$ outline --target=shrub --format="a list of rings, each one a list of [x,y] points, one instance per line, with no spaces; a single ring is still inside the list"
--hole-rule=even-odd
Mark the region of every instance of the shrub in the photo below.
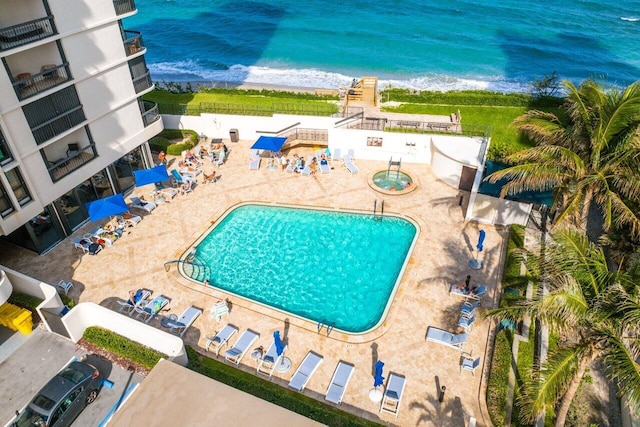
[[[199,141],[199,136],[195,131],[191,130],[169,129],[165,129],[156,137],[149,141],[150,145],[153,145],[153,149],[157,151],[164,151],[170,155],[180,155],[185,150],[195,147]],[[181,140],[177,143],[171,143],[171,140]]]
[[[168,356],[159,352],[115,333],[99,327],[89,327],[84,331],[83,339],[90,343],[117,355],[125,358],[138,365],[151,369],[156,365],[161,358],[168,358]]]
[[[34,324],[38,323],[40,322],[40,318],[36,309],[37,306],[42,303],[41,299],[30,295],[19,293],[13,292],[8,299],[7,302],[21,308],[28,310],[32,313],[32,320]]]
[[[160,136],[157,136],[149,140],[149,145],[152,152],[159,153],[160,151],[164,151],[166,152],[169,145],[171,145],[171,141],[165,138]]]
[[[512,334],[507,328],[497,332],[491,364],[489,378],[487,388],[487,405],[490,417],[494,425],[499,426],[503,426],[509,387],[508,382],[512,356],[511,349],[511,345],[513,338]]]

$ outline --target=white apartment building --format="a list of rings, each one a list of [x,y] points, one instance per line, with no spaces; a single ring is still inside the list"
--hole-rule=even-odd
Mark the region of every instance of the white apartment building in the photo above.
[[[137,13],[134,0],[0,0],[0,171],[0,236],[24,247],[42,253],[63,239],[87,221],[86,203],[113,194],[126,192],[134,186],[133,171],[153,166],[147,142],[164,128],[156,105],[142,100],[142,96],[154,88],[144,58],[146,50],[140,33],[124,28],[122,19]]]

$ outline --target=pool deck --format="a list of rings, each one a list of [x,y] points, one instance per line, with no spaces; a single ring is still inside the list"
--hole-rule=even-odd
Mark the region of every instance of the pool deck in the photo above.
[[[179,314],[192,304],[205,310],[183,337],[185,342],[204,352],[205,340],[228,322],[243,330],[249,328],[262,334],[254,346],[270,347],[273,331],[279,330],[288,345],[286,356],[294,365],[288,373],[275,373],[272,381],[286,387],[291,375],[309,350],[324,356],[324,361],[310,380],[303,394],[322,400],[337,364],[341,360],[355,364],[355,371],[346,390],[341,409],[384,424],[410,426],[423,425],[466,426],[471,416],[477,418],[479,425],[491,425],[486,413],[484,391],[488,366],[488,346],[492,341],[493,322],[477,319],[463,351],[483,359],[475,375],[460,371],[461,352],[445,346],[425,341],[427,327],[432,326],[451,331],[456,330],[461,297],[448,295],[450,284],[462,282],[467,274],[472,275],[472,284],[486,283],[489,291],[482,299],[482,308],[495,307],[504,254],[505,229],[465,222],[456,190],[437,180],[426,165],[403,163],[403,171],[410,174],[418,187],[412,192],[402,196],[382,195],[369,188],[368,180],[374,172],[386,168],[386,162],[354,160],[361,173],[353,175],[337,161],[329,174],[309,176],[285,173],[280,169],[270,171],[264,158],[258,171],[248,171],[251,140],[227,145],[232,150],[226,164],[215,170],[221,177],[217,184],[202,184],[201,174],[193,192],[160,205],[112,246],[93,257],[74,249],[71,240],[97,225],[92,223],[86,225],[43,257],[0,240],[0,263],[48,283],[70,278],[75,285],[70,294],[75,300],[94,302],[116,310],[118,300],[126,298],[129,290],[144,287],[171,298],[170,313]],[[316,324],[296,318],[191,282],[179,276],[174,266],[166,273],[162,263],[177,258],[227,210],[239,203],[249,201],[371,211],[375,199],[385,200],[385,212],[399,213],[413,219],[420,226],[420,233],[386,319],[376,330],[359,335],[317,332]],[[373,365],[378,360],[384,361],[384,378],[391,372],[406,376],[406,385],[398,416],[379,412],[380,404],[372,402],[368,397],[373,385]],[[467,262],[474,257],[479,228],[487,232],[482,254],[483,269],[472,271]],[[208,313],[214,302],[228,298],[232,304],[232,312],[218,323]],[[247,354],[239,367],[255,374],[256,364]],[[446,386],[444,402],[438,402],[438,386]],[[148,196],[152,186],[136,189],[136,194]],[[214,167],[207,161],[203,168],[208,174]],[[291,151],[307,156],[305,148]],[[160,319],[155,319],[150,323],[160,328]]]

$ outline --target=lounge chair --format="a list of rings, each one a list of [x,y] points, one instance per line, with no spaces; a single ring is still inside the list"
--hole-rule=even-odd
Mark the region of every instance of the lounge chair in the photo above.
[[[285,173],[294,173],[295,166],[295,162],[289,160],[285,169]]]
[[[469,371],[471,372],[474,377],[475,375],[475,370],[477,369],[481,362],[481,358],[479,357],[475,359],[475,360],[470,357],[464,357],[461,362],[461,363],[460,367],[461,371]]]
[[[331,152],[331,159],[332,163],[336,160],[340,161],[342,160],[341,153],[341,149],[339,148],[335,148],[333,152],[332,154]]]
[[[351,159],[352,160],[356,159],[355,158],[355,156],[354,149],[348,149],[347,157]]]
[[[323,360],[323,357],[310,351],[306,356],[293,375],[288,385],[292,388],[300,392],[302,392],[306,386],[309,380]]]
[[[227,324],[218,332],[212,337],[207,337],[207,340],[205,350],[208,351],[212,345],[217,357],[220,350],[228,341],[234,334],[238,332],[238,328],[232,325]]]
[[[251,330],[247,329],[243,333],[234,344],[232,348],[228,349],[225,353],[225,360],[229,361],[238,365],[249,348],[253,343],[253,342],[259,338],[260,334]]]
[[[137,320],[142,316],[145,322],[145,323],[149,323],[151,319],[152,319],[171,301],[166,297],[161,295],[156,297],[142,307],[134,307],[134,311],[137,313],[136,318]]]
[[[192,191],[192,187],[196,182],[193,177],[185,176],[181,175],[179,171],[175,169],[171,170],[172,177],[172,181],[175,186],[180,186],[181,193],[188,193]]]
[[[328,163],[323,164],[322,161],[319,161],[318,165],[321,173],[324,174],[330,173],[330,167]]]
[[[226,154],[224,149],[220,149],[222,150],[219,150],[219,154],[217,160],[212,161],[215,165],[219,167],[220,166],[224,165],[224,164],[226,160]]]
[[[258,363],[257,370],[257,374],[263,374],[267,375],[271,378],[275,369],[276,365],[281,362],[282,355],[278,355],[276,350],[275,341],[271,345],[265,354],[261,357]],[[286,349],[286,344],[284,348]]]
[[[463,315],[461,315],[458,322],[458,326],[462,328],[467,332],[471,332],[472,330],[472,326],[476,319],[476,316],[474,315],[470,317],[467,317]]]
[[[450,332],[437,328],[433,327],[429,327],[427,331],[426,341],[438,343],[455,349],[461,351],[464,344],[467,341],[468,337],[466,333],[458,334],[454,334]]]
[[[486,293],[486,285],[481,285],[476,288],[472,289],[471,288],[468,292],[465,288],[461,288],[457,285],[451,285],[450,290],[450,295],[460,296],[466,298],[468,298],[476,300],[480,300],[482,296]]]
[[[82,251],[91,255],[95,255],[102,250],[102,246],[94,242],[90,239],[81,238],[77,238],[72,241],[75,249],[81,249]]]
[[[258,170],[260,166],[261,158],[259,155],[255,154],[251,157],[249,165],[249,170]]]
[[[312,173],[311,165],[313,157],[315,156],[309,156],[306,161],[305,164],[305,165],[301,172],[301,175],[310,176]]]
[[[351,174],[355,174],[359,173],[359,170],[357,166],[353,163],[352,158],[347,155],[348,156],[344,156],[343,161],[344,166],[346,167]]]
[[[381,403],[380,412],[387,412],[393,414],[397,418],[403,393],[405,387],[406,379],[405,377],[394,373],[390,373]]]
[[[185,310],[177,320],[170,319],[164,322],[163,321],[163,326],[169,328],[169,333],[174,333],[182,338],[186,332],[191,325],[202,312],[202,310],[194,306],[190,306]]]
[[[128,297],[125,301],[116,301],[120,306],[119,312],[121,313],[125,312],[130,316],[133,314],[135,307],[140,307],[146,305],[148,299],[151,294],[150,290],[138,289],[135,294],[133,303]]]
[[[136,196],[130,196],[129,198],[131,202],[132,202],[130,206],[135,209],[142,210],[148,213],[149,213],[154,209],[156,208],[156,204],[152,202],[145,201]]]
[[[163,197],[173,199],[179,192],[177,189],[169,187],[165,187],[161,185],[156,184],[156,193],[163,196]]]
[[[468,317],[473,316],[476,312],[480,304],[480,300],[475,300],[473,303],[468,301],[465,301],[461,307],[460,311],[462,316]]]
[[[326,400],[335,404],[341,404],[346,388],[354,370],[354,366],[346,362],[340,361],[337,366],[325,395],[325,400]]]
[[[126,227],[133,227],[143,220],[140,216],[130,214],[126,214],[122,216],[119,216],[121,215],[115,217],[116,220],[118,224],[118,227],[123,229]]]

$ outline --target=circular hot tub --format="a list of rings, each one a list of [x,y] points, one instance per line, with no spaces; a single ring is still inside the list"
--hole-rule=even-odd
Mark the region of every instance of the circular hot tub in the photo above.
[[[383,170],[375,173],[369,180],[369,185],[375,190],[384,194],[393,195],[400,195],[410,193],[417,187],[410,175],[400,171],[391,171]]]

